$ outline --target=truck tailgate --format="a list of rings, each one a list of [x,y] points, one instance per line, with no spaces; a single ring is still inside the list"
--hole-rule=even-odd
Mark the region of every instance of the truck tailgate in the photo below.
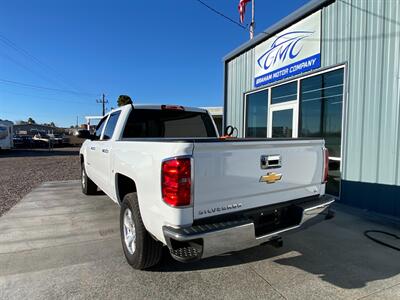
[[[199,219],[278,203],[316,195],[324,193],[325,184],[321,184],[323,173],[323,150],[324,144],[323,140],[259,140],[255,141],[235,140],[234,141],[208,142],[195,142],[193,151],[194,169],[194,219]],[[266,166],[269,160],[270,167]]]

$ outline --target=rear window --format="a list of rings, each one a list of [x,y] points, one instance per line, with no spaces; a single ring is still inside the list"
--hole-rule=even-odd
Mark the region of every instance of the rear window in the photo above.
[[[197,112],[193,112],[178,110],[164,110],[142,109],[133,109],[127,121],[123,135],[124,138],[170,138],[193,137],[216,137],[216,134],[214,126],[210,117],[207,113]]]

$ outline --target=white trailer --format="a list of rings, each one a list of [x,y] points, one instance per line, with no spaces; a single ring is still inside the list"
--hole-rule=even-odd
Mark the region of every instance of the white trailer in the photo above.
[[[9,121],[1,121],[0,119],[0,150],[7,149],[7,150],[13,148],[13,123]]]

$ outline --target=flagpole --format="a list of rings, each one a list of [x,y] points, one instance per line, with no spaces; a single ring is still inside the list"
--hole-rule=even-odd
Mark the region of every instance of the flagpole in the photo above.
[[[255,22],[255,0],[252,0],[252,20],[250,26],[250,39],[253,39],[254,38]]]

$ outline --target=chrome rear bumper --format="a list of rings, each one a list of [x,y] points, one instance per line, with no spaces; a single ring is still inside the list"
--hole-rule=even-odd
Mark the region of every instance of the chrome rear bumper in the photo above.
[[[163,228],[164,235],[171,253],[175,259],[185,262],[249,248],[268,242],[275,239],[284,232],[299,228],[310,221],[318,222],[334,216],[328,212],[330,205],[336,200],[331,196],[325,195],[310,201],[301,202],[295,204],[296,209],[301,212],[300,221],[293,225],[258,236],[256,236],[256,227],[253,221],[247,218],[231,221],[227,221],[215,223],[205,224],[182,228],[176,228],[165,226]]]

